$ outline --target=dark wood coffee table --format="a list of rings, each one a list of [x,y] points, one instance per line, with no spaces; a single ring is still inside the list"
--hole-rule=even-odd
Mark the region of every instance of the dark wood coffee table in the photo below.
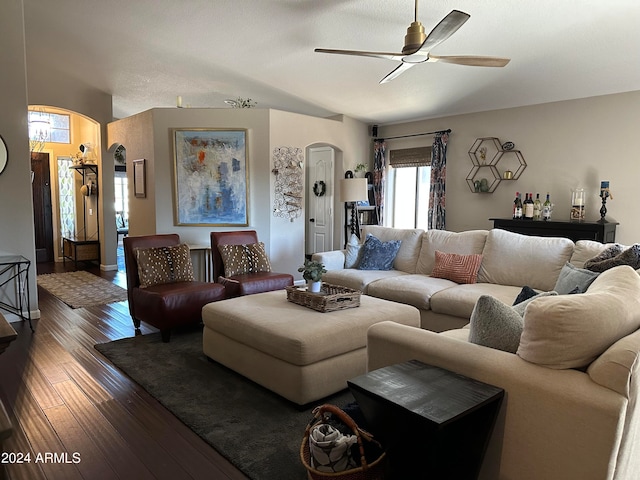
[[[370,430],[383,444],[387,450],[390,466],[389,477],[395,479],[477,479],[504,394],[504,390],[416,360],[378,369],[348,381],[348,385],[360,407]]]

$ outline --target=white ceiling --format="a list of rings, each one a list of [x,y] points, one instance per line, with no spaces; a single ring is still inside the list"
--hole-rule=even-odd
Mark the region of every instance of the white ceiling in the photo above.
[[[640,0],[419,0],[418,18],[429,32],[453,8],[469,13],[472,18],[432,53],[439,55],[482,55],[508,57],[513,60],[504,68],[485,68],[436,63],[419,64],[384,86],[377,82],[398,65],[390,60],[314,53],[314,47],[399,52],[414,14],[413,0],[38,0],[24,0],[28,65],[36,61],[54,74],[61,69],[112,95],[114,114],[118,119],[155,107],[173,107],[181,94],[184,106],[225,108],[224,99],[241,97],[256,100],[259,108],[272,108],[325,117],[341,113],[374,125],[631,91],[640,89]]]

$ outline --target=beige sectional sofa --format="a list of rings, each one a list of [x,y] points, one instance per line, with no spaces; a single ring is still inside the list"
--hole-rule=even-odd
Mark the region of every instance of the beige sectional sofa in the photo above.
[[[392,269],[387,271],[344,268],[346,251],[340,250],[313,254],[313,259],[324,263],[328,271],[323,277],[323,281],[359,290],[368,295],[415,306],[420,310],[422,328],[438,332],[462,327],[467,324],[477,299],[482,295],[490,295],[510,305],[525,285],[540,291],[552,291],[563,267],[568,261],[577,267],[582,267],[584,261],[598,254],[604,248],[601,243],[590,241],[579,241],[575,244],[571,240],[564,238],[526,236],[498,229],[452,232],[439,230],[399,229],[376,226],[366,226],[363,230],[363,238],[370,233],[382,241],[401,240],[401,244]],[[447,253],[468,254],[482,254],[482,260],[476,284],[458,284],[449,280],[430,276],[434,266],[436,250]]]
[[[505,389],[505,396],[479,478],[483,480],[632,480],[640,478],[640,291],[640,272],[628,266],[618,266],[601,273],[581,295],[556,295],[533,299],[522,312],[522,332],[516,352],[512,353],[470,342],[469,337],[475,325],[468,326],[477,299],[484,294],[494,296],[510,306],[524,284],[545,291],[552,290],[566,261],[579,268],[608,247],[597,242],[523,236],[500,230],[464,232],[460,233],[403,231],[375,227],[368,232],[387,239],[405,235],[410,239],[395,269],[387,272],[363,272],[339,267],[345,253],[331,252],[317,255],[332,268],[324,280],[362,289],[365,293],[419,306],[423,328],[419,329],[384,321],[369,328],[367,338],[368,371],[414,359],[452,371]],[[429,277],[435,250],[457,253],[482,253],[482,261],[476,284],[460,284]]]
[[[517,353],[512,353],[468,342],[470,328],[457,329],[439,333],[385,322],[372,326],[367,333],[368,371],[413,359],[444,368],[477,380],[503,388],[506,393],[496,427],[491,438],[480,478],[484,480],[634,480],[640,477],[640,329],[640,276],[629,266],[620,266],[602,273],[583,294],[539,298],[528,304],[523,318],[524,326]]]

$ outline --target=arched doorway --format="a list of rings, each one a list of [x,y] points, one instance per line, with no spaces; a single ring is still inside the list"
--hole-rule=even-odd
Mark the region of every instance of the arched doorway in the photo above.
[[[44,105],[29,106],[29,133],[32,169],[36,261],[61,261],[64,254],[64,239],[95,239],[98,261],[100,236],[98,176],[100,161],[100,125],[93,120],[70,110]]]

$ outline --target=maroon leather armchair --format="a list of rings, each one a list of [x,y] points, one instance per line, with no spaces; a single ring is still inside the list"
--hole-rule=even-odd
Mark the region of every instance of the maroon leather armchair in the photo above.
[[[221,254],[218,248],[219,245],[242,245],[258,243],[257,231],[253,230],[244,230],[242,231],[218,231],[210,233],[213,267],[213,279],[226,287],[228,297],[234,297],[283,289],[287,286],[292,286],[294,280],[292,275],[284,273],[270,272],[258,272],[225,276],[224,266]]]
[[[123,239],[129,309],[136,330],[136,334],[140,334],[141,320],[159,329],[164,342],[169,342],[172,327],[201,322],[201,312],[204,305],[225,298],[226,294],[224,286],[218,283],[213,283],[197,281],[185,281],[155,285],[140,289],[140,282],[135,252],[135,248],[147,248],[180,245],[180,238],[176,233],[144,236],[128,236]]]

